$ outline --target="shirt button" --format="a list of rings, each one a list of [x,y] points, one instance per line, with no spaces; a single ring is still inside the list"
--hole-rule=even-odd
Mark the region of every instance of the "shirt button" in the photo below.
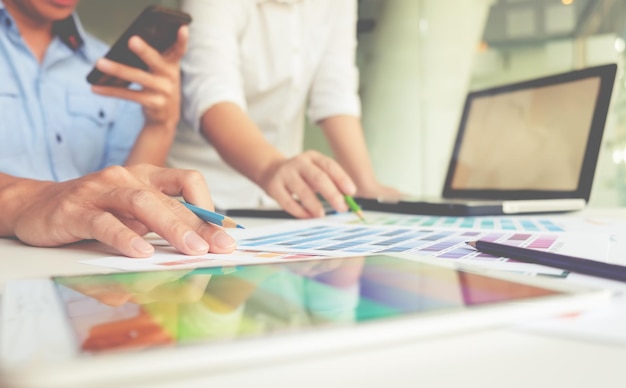
[[[7,27],[11,27],[12,25],[12,24],[11,20],[7,17],[5,20],[5,26]]]
[[[56,139],[58,143],[61,143],[62,142],[62,138],[60,134],[57,133],[56,135]]]
[[[105,116],[105,114],[103,110],[100,110],[98,114],[98,115],[100,118],[104,118]]]

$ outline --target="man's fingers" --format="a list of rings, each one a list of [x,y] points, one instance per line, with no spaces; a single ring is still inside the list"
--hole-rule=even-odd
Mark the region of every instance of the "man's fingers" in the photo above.
[[[176,215],[162,202],[157,198],[152,196],[150,192],[143,192],[130,196],[135,198],[123,207],[133,209],[132,211],[137,220],[164,238],[183,253],[195,255],[208,253],[209,243],[195,232],[191,225],[199,228],[203,222],[193,215]],[[94,238],[117,249],[122,253],[131,257],[150,257],[154,252],[154,247],[116,218],[110,213],[98,212],[92,217],[91,228]]]
[[[210,251],[213,253],[231,253],[236,247],[237,243],[222,227],[207,223],[203,223],[198,230],[198,234],[208,241],[210,246]]]
[[[168,241],[176,248],[183,253],[191,255],[197,255],[206,254],[209,249],[209,244],[195,232],[201,221],[192,214],[175,214],[172,210],[172,205],[166,205],[166,200],[175,200],[144,189],[131,189],[129,190],[120,190],[107,198],[108,206],[123,212],[130,212],[134,218]]]
[[[206,222],[201,219],[179,202],[179,201],[172,198],[168,198],[168,206],[171,206],[171,209],[179,218],[188,220],[194,228],[198,235],[202,237],[205,241],[209,243],[210,251],[214,253],[228,253],[233,251],[236,246],[236,242],[231,236],[226,233],[222,227]]]
[[[179,28],[177,35],[177,39],[176,43],[163,54],[164,58],[173,63],[177,63],[181,60],[185,53],[187,49],[187,45],[189,37],[189,30],[188,26],[184,25]]]
[[[138,36],[132,36],[129,40],[128,44],[130,49],[147,65],[151,72],[162,74],[169,74],[169,66],[160,53]]]
[[[138,36],[134,36],[129,39],[129,48],[140,58],[144,61],[152,73],[165,75],[171,78],[176,74],[173,73],[179,71],[178,63],[186,51],[188,36],[188,27],[184,26],[178,30],[177,36],[177,40],[172,47],[162,54],[148,44]]]
[[[144,191],[134,194],[135,198],[127,206],[131,206],[135,211],[134,215],[139,221],[168,241],[179,250],[185,254],[196,255],[206,254],[209,250],[215,253],[225,253],[232,252],[236,246],[236,241],[222,229],[218,226],[206,223],[190,211],[177,200],[168,196],[153,195],[149,192]]]
[[[125,88],[107,86],[93,85],[92,87],[92,91],[97,94],[109,97],[118,98],[133,101],[143,106],[148,103],[148,97],[144,92]],[[155,103],[151,103],[151,105],[155,105]]]
[[[130,66],[104,58],[100,58],[96,63],[96,68],[104,73],[115,76],[129,82],[134,82],[143,85],[151,82],[152,76],[147,72],[141,69]]]
[[[195,170],[177,170],[150,166],[150,173],[146,174],[145,178],[149,184],[165,194],[171,196],[181,196],[188,202],[197,206],[210,210],[214,210],[214,205],[210,193],[209,188],[202,174]]]
[[[173,89],[177,86],[177,82],[172,82],[170,78],[157,76],[144,70],[125,65],[103,58],[97,61],[96,67],[103,72],[114,76],[126,81],[140,85],[143,90],[149,90],[165,96],[173,95],[179,91]],[[141,103],[136,96],[141,95],[140,91],[123,88],[98,85],[93,85],[92,90],[97,93],[113,97],[128,99]]]
[[[153,254],[154,250],[153,246],[136,233],[126,226],[111,213],[98,211],[92,211],[84,215],[84,219],[90,224],[84,229],[92,232],[80,237],[85,238],[93,238],[116,249],[126,256],[140,258],[149,257]]]
[[[171,103],[168,99],[165,94],[140,91],[124,88],[105,86],[94,86],[92,88],[93,92],[105,96],[123,99],[135,102],[143,106],[145,110],[149,111],[160,112],[164,109]]]
[[[225,253],[234,250],[236,242],[219,227],[207,224],[171,196],[183,193],[205,207],[213,207],[206,185],[199,173],[173,169],[165,169],[147,165],[135,165],[130,167],[112,166],[76,179],[60,183],[41,184],[33,196],[32,206],[24,207],[17,216],[13,227],[15,236],[28,244],[40,246],[57,246],[85,239],[96,239],[130,257],[150,257],[154,251],[154,247],[140,236],[152,230],[168,241],[182,253],[192,255],[206,254],[210,248],[211,252]]]
[[[182,195],[186,201],[212,211],[214,208],[208,187],[201,173],[195,170],[183,170],[158,167],[146,165],[128,167],[145,183],[166,195],[163,199],[163,204],[169,211],[188,225],[209,244],[210,251],[214,253],[225,253],[232,252],[236,246],[236,241],[221,228],[215,225],[209,224],[199,218],[177,200],[170,197]],[[151,229],[160,234],[159,232],[151,228]],[[161,236],[167,239],[165,235]]]

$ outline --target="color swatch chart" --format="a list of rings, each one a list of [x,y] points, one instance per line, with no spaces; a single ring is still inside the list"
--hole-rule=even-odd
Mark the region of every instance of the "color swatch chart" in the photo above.
[[[564,234],[558,233],[528,233],[524,232],[449,230],[429,228],[409,228],[339,225],[321,225],[239,240],[240,249],[249,249],[269,251],[328,255],[331,256],[357,254],[388,253],[411,253],[450,259],[473,259],[503,261],[507,260],[478,252],[465,244],[467,241],[479,239],[544,250],[554,250]]]
[[[564,227],[547,218],[498,217],[452,217],[430,216],[409,216],[405,215],[375,214],[367,213],[367,225],[383,225],[413,227],[436,228],[446,228],[469,229],[492,230],[516,231],[531,232],[564,232]],[[355,225],[362,223],[357,219],[351,219],[347,223]]]

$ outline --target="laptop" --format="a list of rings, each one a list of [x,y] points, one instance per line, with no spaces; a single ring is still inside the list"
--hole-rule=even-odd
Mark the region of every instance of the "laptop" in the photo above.
[[[371,210],[410,214],[468,216],[580,211],[588,203],[617,68],[616,64],[608,64],[470,92],[467,96],[443,188],[442,198],[426,199],[411,197],[396,199],[377,199],[355,198],[364,210]]]

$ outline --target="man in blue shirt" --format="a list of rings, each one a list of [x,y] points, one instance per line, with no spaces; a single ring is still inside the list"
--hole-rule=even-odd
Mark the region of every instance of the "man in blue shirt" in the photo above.
[[[28,244],[53,246],[94,238],[113,246],[128,256],[143,257],[152,255],[153,249],[140,235],[154,230],[184,253],[228,252],[234,249],[235,242],[221,229],[205,224],[170,196],[183,194],[187,200],[200,206],[213,207],[206,184],[197,172],[165,169],[138,163],[163,164],[172,141],[179,116],[180,96],[179,92],[180,76],[179,61],[185,50],[188,31],[183,27],[173,48],[162,55],[136,36],[129,39],[129,47],[150,67],[148,72],[101,58],[108,48],[84,32],[74,12],[78,0],[0,0],[0,202],[2,206],[0,217],[0,236],[16,236]],[[134,83],[141,88],[91,87],[84,78],[94,64],[102,71]]]

